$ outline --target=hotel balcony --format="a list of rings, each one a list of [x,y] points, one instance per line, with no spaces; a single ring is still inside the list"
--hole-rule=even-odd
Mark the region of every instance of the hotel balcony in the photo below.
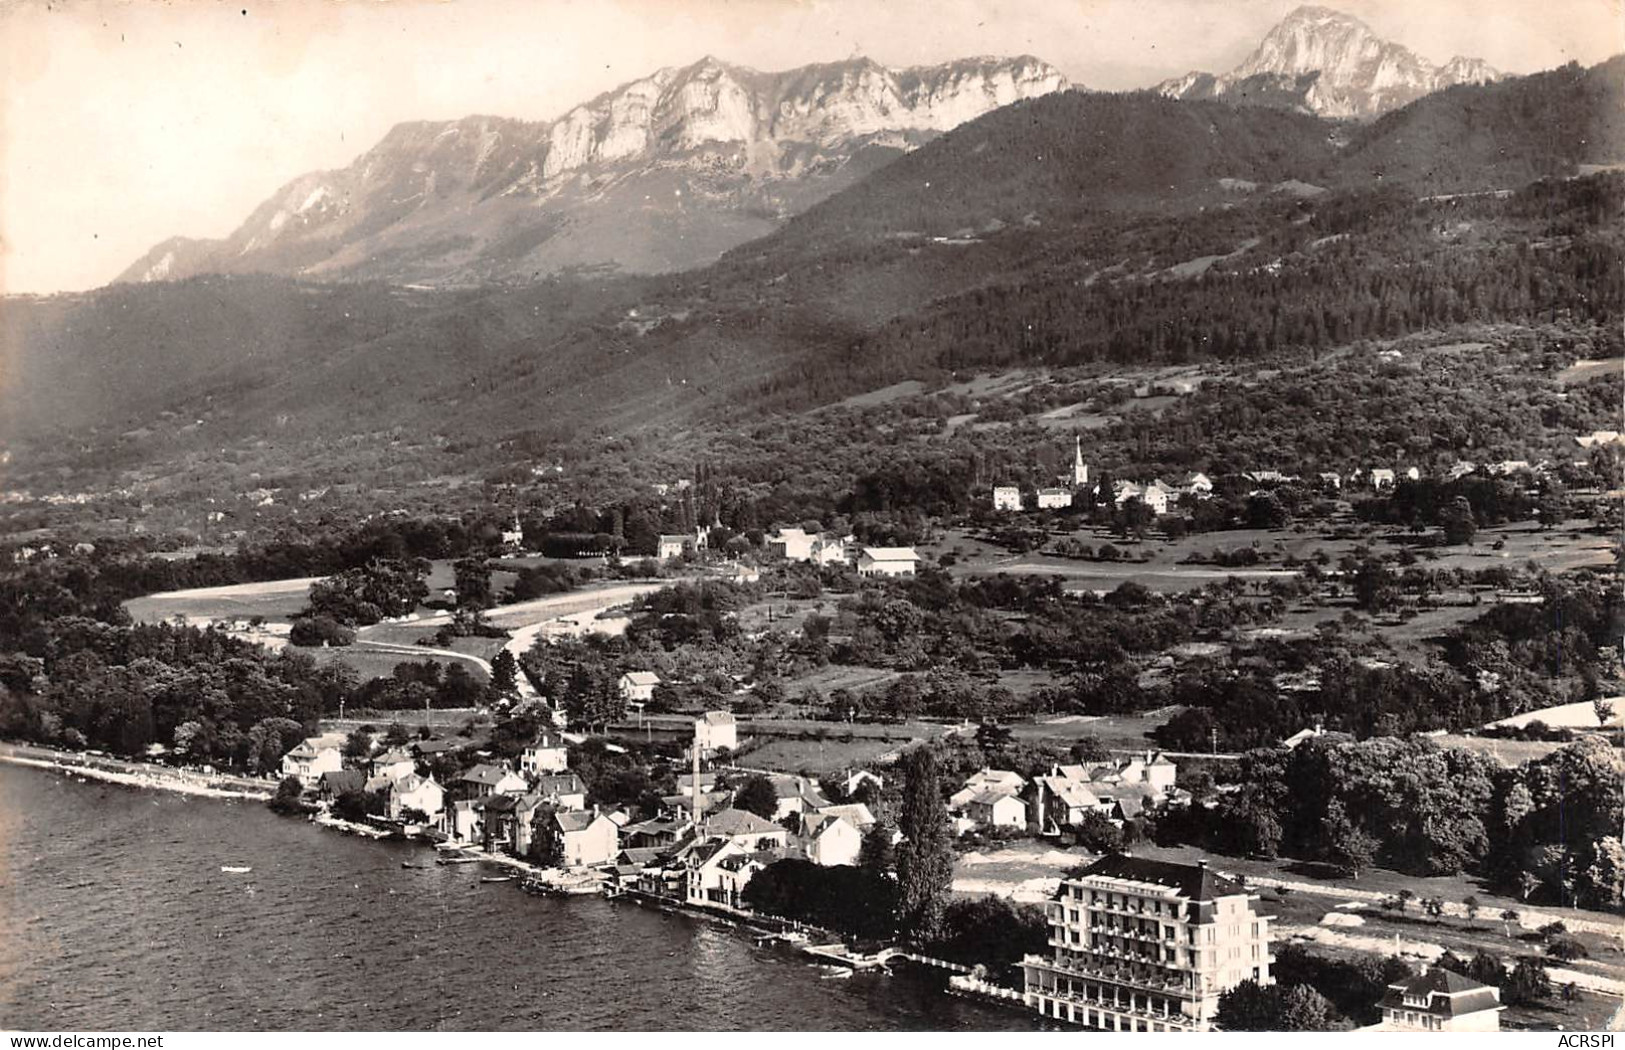
[[[1066,963],[1047,957],[1027,956],[1022,965],[1044,969],[1069,977],[1090,979],[1105,983],[1189,999],[1201,998],[1203,993],[1200,988],[1187,987],[1182,978],[1159,977],[1120,966],[1094,965],[1082,962]]]

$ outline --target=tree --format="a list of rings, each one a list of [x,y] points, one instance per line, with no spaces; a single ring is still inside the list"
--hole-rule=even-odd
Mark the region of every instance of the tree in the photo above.
[[[290,644],[302,647],[342,647],[352,645],[356,631],[341,624],[331,616],[325,615],[300,616],[292,622],[288,636]]]
[[[1467,916],[1470,925],[1476,922],[1478,916],[1481,910],[1481,902],[1475,895],[1468,895],[1463,902]]]
[[[858,861],[858,866],[874,875],[892,877],[896,858],[893,843],[893,829],[882,821],[878,821],[863,835]]]
[[[1337,1012],[1328,999],[1317,990],[1307,985],[1298,984],[1287,987],[1281,991],[1275,1031],[1325,1031],[1334,1028]]]
[[[343,757],[353,761],[358,761],[370,757],[373,748],[372,735],[363,728],[358,727],[348,734],[342,750]]]
[[[1552,984],[1544,963],[1537,959],[1525,957],[1518,962],[1503,985],[1503,996],[1508,1005],[1535,1005],[1549,999],[1552,993]]]
[[[1505,936],[1510,939],[1510,927],[1514,924],[1521,924],[1521,917],[1518,911],[1511,909],[1506,909],[1501,912],[1500,917],[1503,922]]]
[[[1471,543],[1477,531],[1477,522],[1470,502],[1464,497],[1458,497],[1441,513],[1440,520],[1446,543],[1453,545],[1463,545]]]
[[[1597,720],[1600,728],[1606,728],[1615,715],[1615,707],[1611,700],[1599,696],[1593,700],[1592,704],[1594,716]]]
[[[454,561],[453,567],[457,606],[461,609],[484,609],[490,607],[493,598],[490,566],[485,557],[478,555],[473,555]]]
[[[756,774],[749,777],[736,789],[733,801],[734,808],[749,812],[765,819],[773,819],[778,807],[778,796],[773,784],[764,776]]]
[[[916,943],[929,943],[940,934],[945,901],[952,884],[954,858],[950,840],[949,826],[940,787],[936,754],[928,747],[917,747],[904,756],[904,783],[899,826],[905,839],[897,849],[896,865],[900,894],[901,916],[910,939]]]
[[[367,564],[319,581],[312,585],[305,616],[327,615],[340,624],[350,626],[373,624],[386,617],[402,616],[414,610],[429,595],[424,579],[428,564],[418,559],[375,558]]]
[[[1495,987],[1499,987],[1505,983],[1507,975],[1503,961],[1493,953],[1480,949],[1469,962],[1465,971],[1465,975],[1481,983]]]
[[[1416,899],[1416,894],[1411,890],[1407,888],[1400,890],[1396,896],[1397,906],[1397,910],[1402,914],[1406,911],[1410,902]]]
[[[1435,896],[1422,899],[1421,904],[1422,909],[1432,920],[1435,924],[1439,922],[1444,912],[1445,903],[1442,897]]]
[[[1370,867],[1374,861],[1379,845],[1378,841],[1371,835],[1345,818],[1333,828],[1328,845],[1328,858],[1357,879],[1362,871]]]
[[[280,782],[276,793],[269,803],[270,809],[280,814],[290,814],[300,812],[302,808],[303,786],[298,777],[288,776]]]
[[[487,689],[492,702],[517,699],[518,694],[518,680],[519,668],[513,654],[504,647],[491,661],[491,674]]]
[[[399,748],[408,744],[411,738],[405,726],[399,722],[393,722],[387,728],[383,740],[384,746],[388,748]]]
[[[344,820],[357,823],[364,822],[368,814],[369,802],[367,794],[363,791],[351,789],[340,793],[334,801],[332,808],[334,815]]]
[[[1583,943],[1571,936],[1560,936],[1552,939],[1547,946],[1547,953],[1553,957],[1566,962],[1588,957],[1589,953]]]
[[[1273,987],[1262,985],[1254,979],[1246,979],[1221,995],[1214,1023],[1222,1031],[1269,1031],[1274,1029],[1278,1003]]]
[[[1381,561],[1374,558],[1365,558],[1358,563],[1353,579],[1353,589],[1357,605],[1360,609],[1370,612],[1380,612],[1390,608],[1398,599],[1398,590],[1392,573]]]

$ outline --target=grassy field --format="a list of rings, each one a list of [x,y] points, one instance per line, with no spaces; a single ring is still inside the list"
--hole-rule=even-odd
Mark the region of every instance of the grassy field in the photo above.
[[[269,621],[288,621],[304,607],[313,578],[301,578],[160,593],[130,600],[125,606],[136,622],[159,622],[180,615],[192,621],[261,617]]]
[[[787,696],[794,698],[809,689],[816,689],[827,696],[836,689],[843,688],[853,692],[862,692],[870,689],[881,688],[901,675],[898,671],[846,665],[829,664],[812,673],[783,682]]]
[[[1134,749],[1152,746],[1149,733],[1164,724],[1181,709],[1174,707],[1131,715],[1091,716],[1061,716],[1047,720],[1011,725],[1011,732],[1015,739],[1033,743],[1051,744],[1066,747],[1082,739],[1096,738],[1109,748]]]
[[[836,736],[826,739],[762,738],[762,743],[738,754],[735,759],[736,763],[750,767],[820,775],[863,766],[906,745],[909,741],[863,738],[842,739]]]
[[[955,556],[954,573],[969,575],[1035,574],[1064,576],[1068,589],[1108,590],[1130,580],[1162,592],[1187,590],[1231,577],[1252,581],[1289,577],[1296,573],[1281,564],[1290,557],[1304,562],[1322,552],[1334,562],[1363,544],[1384,551],[1414,538],[1405,530],[1365,527],[1354,537],[1340,538],[1320,528],[1296,526],[1278,530],[1242,529],[1192,535],[1171,542],[1153,534],[1142,541],[1121,538],[1104,529],[1081,528],[1068,535],[1097,549],[1108,542],[1135,560],[1108,562],[1056,558],[1033,552],[1018,555],[979,540],[962,530],[945,530],[937,540],[921,546],[921,551],[934,560],[949,552]],[[1535,523],[1521,522],[1479,530],[1473,544],[1429,549],[1422,563],[1429,567],[1479,570],[1498,564],[1520,568],[1531,559],[1553,572],[1609,563],[1614,559],[1611,537],[1591,531],[1578,519],[1559,529],[1543,530]],[[1232,552],[1248,548],[1259,551],[1259,564],[1239,569],[1188,562],[1193,557],[1206,557],[1214,551]]]

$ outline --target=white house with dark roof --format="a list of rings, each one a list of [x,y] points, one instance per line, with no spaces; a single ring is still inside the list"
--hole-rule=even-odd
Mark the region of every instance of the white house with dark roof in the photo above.
[[[495,794],[521,793],[528,787],[527,781],[505,765],[478,764],[464,773],[457,783],[465,798],[479,799]]]
[[[432,777],[421,777],[413,773],[393,781],[388,788],[386,797],[387,815],[393,820],[401,820],[406,810],[415,810],[425,815],[429,822],[438,822],[444,809],[444,791]]]
[[[787,844],[789,832],[781,825],[765,819],[747,811],[729,808],[707,817],[701,822],[705,836],[732,839],[751,849],[781,847]]]
[[[801,823],[803,846],[809,860],[821,866],[856,865],[862,847],[863,835],[860,829],[838,814],[828,810],[804,815]]]
[[[623,699],[629,704],[645,704],[651,700],[655,688],[661,684],[661,678],[653,671],[626,671],[617,682],[618,689]]]
[[[1499,990],[1451,971],[1434,966],[1414,976],[1389,985],[1380,1003],[1384,1020],[1372,1029],[1380,1031],[1487,1032],[1499,1031],[1499,1015],[1504,1006],[1500,1003]]]
[[[558,853],[560,866],[573,868],[603,865],[614,861],[619,851],[618,840],[619,828],[609,817],[596,810],[546,810],[534,829],[537,837],[548,836]]]
[[[323,773],[338,772],[343,766],[340,745],[342,741],[335,742],[330,736],[319,736],[306,739],[287,753],[282,759],[281,772],[282,777],[297,777],[306,790],[315,789]]]
[[[538,737],[522,751],[519,760],[520,772],[528,777],[565,771],[568,767],[568,751],[566,742],[557,734],[544,729]]]
[[[1013,486],[995,486],[992,491],[992,506],[995,511],[1018,512],[1023,509],[1022,497],[1019,487]]]

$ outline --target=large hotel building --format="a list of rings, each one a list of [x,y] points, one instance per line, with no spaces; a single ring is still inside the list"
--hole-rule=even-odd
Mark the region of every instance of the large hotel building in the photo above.
[[[1053,958],[1030,956],[1023,960],[1026,1003],[1047,1017],[1105,1031],[1201,1031],[1211,1029],[1220,994],[1247,979],[1270,983],[1269,920],[1253,907],[1258,898],[1238,882],[1209,869],[1205,862],[1189,865],[1110,854],[1074,877],[1064,880],[1056,897],[1047,904]]]

